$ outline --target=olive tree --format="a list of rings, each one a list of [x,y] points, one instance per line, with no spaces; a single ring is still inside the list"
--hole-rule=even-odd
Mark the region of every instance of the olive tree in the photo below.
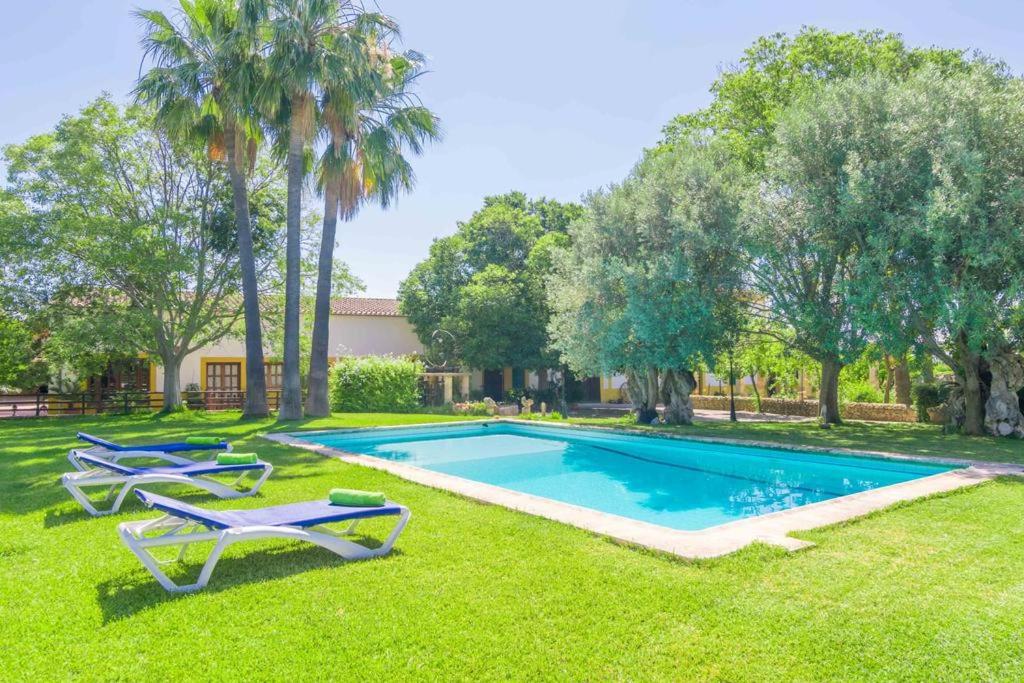
[[[776,141],[767,154],[765,175],[745,206],[746,242],[750,262],[748,275],[754,295],[753,311],[769,323],[794,330],[789,343],[821,364],[819,403],[824,421],[840,423],[838,382],[841,369],[861,354],[871,333],[858,309],[859,291],[864,286],[862,264],[879,250],[877,233],[897,232],[920,220],[930,176],[929,163],[901,122],[906,112],[893,94],[902,86],[887,77],[876,75],[830,84],[799,98],[781,115],[776,130]]]
[[[643,395],[639,419],[650,417],[658,396],[657,377],[661,374],[667,422],[688,423],[692,417],[690,394],[696,385],[692,370],[700,361],[711,362],[735,329],[741,279],[738,246],[743,175],[724,149],[708,141],[696,139],[669,149],[647,154],[622,184],[588,196],[586,216],[570,228],[571,246],[562,253],[548,287],[553,316],[550,330],[554,345],[574,370],[591,373],[628,372],[634,392]]]
[[[859,297],[866,321],[890,344],[916,343],[955,371],[958,386],[952,411],[955,425],[973,435],[984,433],[990,377],[997,369],[1020,364],[1004,362],[1009,348],[1020,343],[1022,300],[1024,289],[1024,157],[1024,85],[997,66],[978,64],[968,73],[951,77],[927,70],[894,92],[891,109],[906,141],[903,157],[919,159],[918,171],[923,180],[917,184],[921,205],[919,211],[904,211],[903,220],[879,222],[871,236],[871,258],[862,260]],[[1008,397],[1017,426],[1022,421],[1012,388]]]

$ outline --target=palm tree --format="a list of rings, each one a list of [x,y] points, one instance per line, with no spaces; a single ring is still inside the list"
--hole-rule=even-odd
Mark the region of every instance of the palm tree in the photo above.
[[[183,2],[175,22],[155,9],[135,12],[146,30],[142,42],[146,59],[153,61],[153,67],[140,78],[134,91],[137,100],[155,105],[158,119],[175,134],[198,138],[205,144],[212,159],[226,160],[232,189],[242,283],[246,341],[246,398],[243,413],[245,417],[265,417],[268,410],[257,278],[246,175],[255,159],[260,134],[249,101],[259,85],[261,69],[256,30],[245,24],[232,0],[197,0],[193,3]]]
[[[347,82],[350,91],[359,90],[368,70],[361,63],[366,57],[363,37],[369,27],[383,20],[379,15],[365,12],[359,5],[349,0],[246,0],[244,7],[252,22],[265,20],[269,31],[268,78],[259,98],[261,108],[278,121],[283,131],[278,145],[284,149],[287,177],[285,308],[282,389],[279,419],[289,420],[302,418],[302,403],[299,361],[301,251],[300,246],[301,196],[307,165],[307,152],[315,140],[319,116],[318,105],[329,83]]]
[[[438,118],[411,96],[411,87],[421,72],[422,58],[415,52],[393,55],[387,47],[395,29],[387,25],[384,31],[372,31],[366,35],[372,89],[360,99],[349,90],[347,82],[331,83],[326,89],[320,107],[329,142],[320,162],[320,182],[325,200],[323,228],[319,258],[306,413],[311,416],[329,415],[327,369],[331,287],[337,219],[351,220],[365,201],[376,201],[386,209],[397,195],[413,187],[414,175],[404,152],[421,153],[425,142],[438,139],[440,135]]]

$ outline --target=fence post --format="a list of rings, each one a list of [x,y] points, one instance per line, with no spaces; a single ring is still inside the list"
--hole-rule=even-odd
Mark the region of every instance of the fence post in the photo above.
[[[129,414],[129,396],[128,392],[125,392],[124,397],[124,413],[122,413],[126,415]]]
[[[84,415],[86,414],[86,394],[84,391],[81,396],[81,414]]]
[[[36,398],[35,415],[37,417],[40,417],[41,411],[40,394],[37,388]]]

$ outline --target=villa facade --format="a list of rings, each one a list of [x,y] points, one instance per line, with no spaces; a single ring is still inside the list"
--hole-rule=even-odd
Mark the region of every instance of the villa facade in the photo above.
[[[398,300],[391,298],[347,297],[333,300],[329,330],[330,359],[346,355],[423,355],[424,348],[408,319],[399,311]],[[182,389],[196,389],[205,392],[244,392],[246,388],[246,364],[244,340],[236,338],[226,338],[217,343],[195,351],[183,360],[180,377]],[[467,372],[468,378],[455,380],[450,387],[462,393],[478,391],[499,400],[510,390],[529,388],[542,389],[548,385],[551,371],[506,367],[490,369],[472,369]],[[163,388],[163,367],[144,358],[112,365],[106,372],[89,380],[89,389],[112,390],[129,389],[158,392]],[[580,379],[580,399],[585,402],[617,403],[626,401],[624,375],[615,375]],[[268,391],[281,389],[282,367],[280,360],[267,353],[266,373]],[[700,393],[727,393],[728,385],[708,372],[698,379]],[[737,378],[736,393],[742,395],[750,393],[750,378]]]

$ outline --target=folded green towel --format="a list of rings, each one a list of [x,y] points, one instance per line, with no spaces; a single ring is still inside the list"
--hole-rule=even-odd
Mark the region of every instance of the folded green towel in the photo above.
[[[257,462],[257,453],[245,453],[226,452],[217,454],[216,461],[218,465],[231,465],[254,464]]]
[[[351,507],[376,507],[383,506],[386,502],[386,498],[384,494],[380,492],[372,492],[335,488],[330,491],[329,496],[330,504]]]
[[[189,445],[204,446],[218,445],[222,443],[223,439],[219,437],[201,436],[190,436],[185,439],[185,443]]]

